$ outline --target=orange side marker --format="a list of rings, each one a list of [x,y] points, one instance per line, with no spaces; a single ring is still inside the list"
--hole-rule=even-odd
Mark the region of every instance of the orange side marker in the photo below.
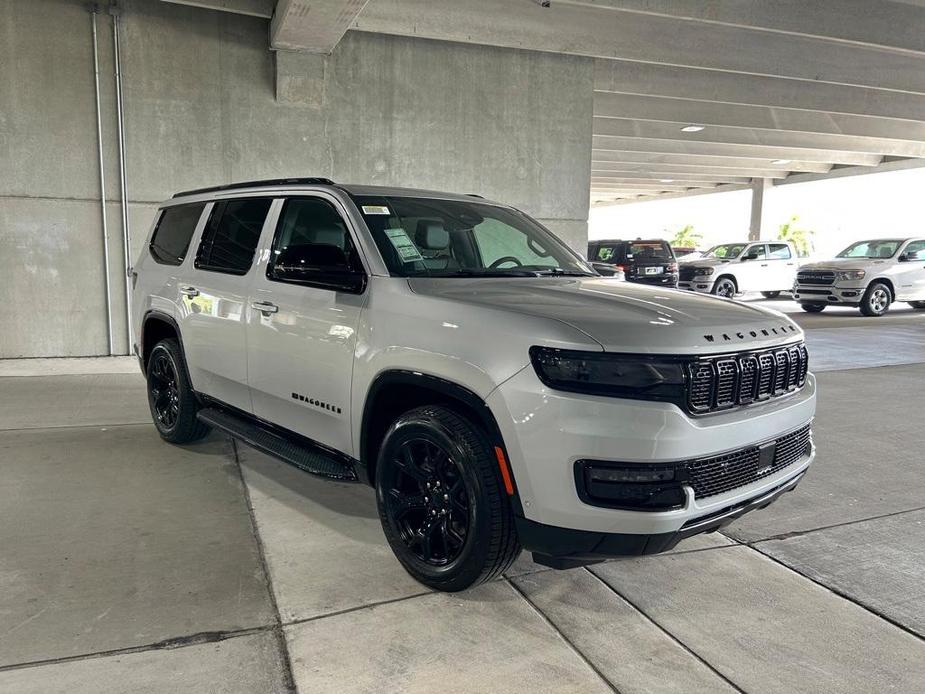
[[[494,449],[499,466],[506,492],[510,496],[514,496],[514,489],[512,479],[504,453],[500,447],[496,446]]]

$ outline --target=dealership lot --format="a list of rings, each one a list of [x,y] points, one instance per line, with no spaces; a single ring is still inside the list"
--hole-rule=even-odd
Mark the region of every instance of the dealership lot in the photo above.
[[[146,691],[150,684],[233,691],[365,692],[370,691],[747,691],[920,691],[925,683],[925,505],[921,497],[920,416],[925,394],[909,385],[925,377],[925,319],[902,309],[882,319],[865,319],[853,313],[792,314],[804,326],[820,391],[815,433],[820,457],[795,492],[717,533],[693,538],[666,555],[622,560],[566,571],[546,570],[523,555],[503,579],[460,594],[429,593],[402,570],[384,541],[370,488],[320,481],[215,433],[200,444],[179,448],[162,442],[150,422],[142,378],[132,360],[0,362],[0,546],[4,547],[0,578],[0,691]],[[794,308],[783,300],[760,303],[790,312]]]

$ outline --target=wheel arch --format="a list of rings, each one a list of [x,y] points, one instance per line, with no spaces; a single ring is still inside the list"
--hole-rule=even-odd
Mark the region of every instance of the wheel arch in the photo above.
[[[487,404],[481,397],[466,387],[441,377],[403,369],[391,369],[378,374],[370,385],[364,402],[360,435],[360,448],[358,457],[365,469],[366,481],[371,485],[375,485],[376,452],[389,426],[399,414],[424,404],[442,404],[469,416],[476,422],[482,425],[488,435],[490,444],[505,449],[500,429],[494,416]]]
[[[164,312],[153,309],[145,313],[142,322],[140,334],[139,357],[141,364],[142,372],[146,370],[151,351],[156,344],[164,339],[173,337],[177,340],[184,363],[186,364],[185,353],[179,325],[173,317]]]
[[[873,279],[869,282],[865,290],[865,294],[871,286],[877,283],[884,284],[890,292],[891,296],[890,298],[891,302],[896,301],[896,291],[893,282],[889,278],[880,276]]]

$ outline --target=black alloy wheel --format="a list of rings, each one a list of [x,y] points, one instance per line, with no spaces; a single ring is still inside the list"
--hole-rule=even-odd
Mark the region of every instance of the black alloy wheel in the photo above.
[[[384,533],[395,555],[409,574],[422,583],[437,590],[458,591],[496,577],[512,563],[520,551],[510,500],[506,494],[495,451],[483,429],[461,413],[444,406],[428,405],[403,413],[388,429],[379,450],[376,468],[377,505]]]
[[[724,277],[717,280],[713,288],[713,294],[725,298],[733,299],[738,289],[737,288],[735,282],[730,277]]]
[[[189,380],[182,351],[177,340],[170,337],[157,343],[153,348],[148,358],[146,370],[148,397],[152,418],[160,436],[168,441],[179,444],[191,442],[203,438],[211,429],[197,418],[199,405]]]
[[[810,313],[819,313],[826,309],[826,304],[819,304],[801,303],[800,305],[803,311]]]

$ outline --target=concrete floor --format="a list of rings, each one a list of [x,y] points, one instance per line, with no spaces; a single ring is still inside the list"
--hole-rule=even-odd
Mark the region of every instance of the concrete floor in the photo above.
[[[218,435],[185,449],[161,442],[150,423],[141,376],[125,369],[125,362],[0,363],[0,691],[5,692],[390,692],[920,692],[925,690],[925,507],[923,496],[925,315],[879,319],[826,315],[794,315],[806,327],[821,390],[816,424],[819,460],[797,491],[717,534],[693,538],[668,555],[615,561],[565,572],[543,570],[523,555],[505,579],[455,596],[430,593],[403,572],[384,543],[370,489],[319,481]]]

